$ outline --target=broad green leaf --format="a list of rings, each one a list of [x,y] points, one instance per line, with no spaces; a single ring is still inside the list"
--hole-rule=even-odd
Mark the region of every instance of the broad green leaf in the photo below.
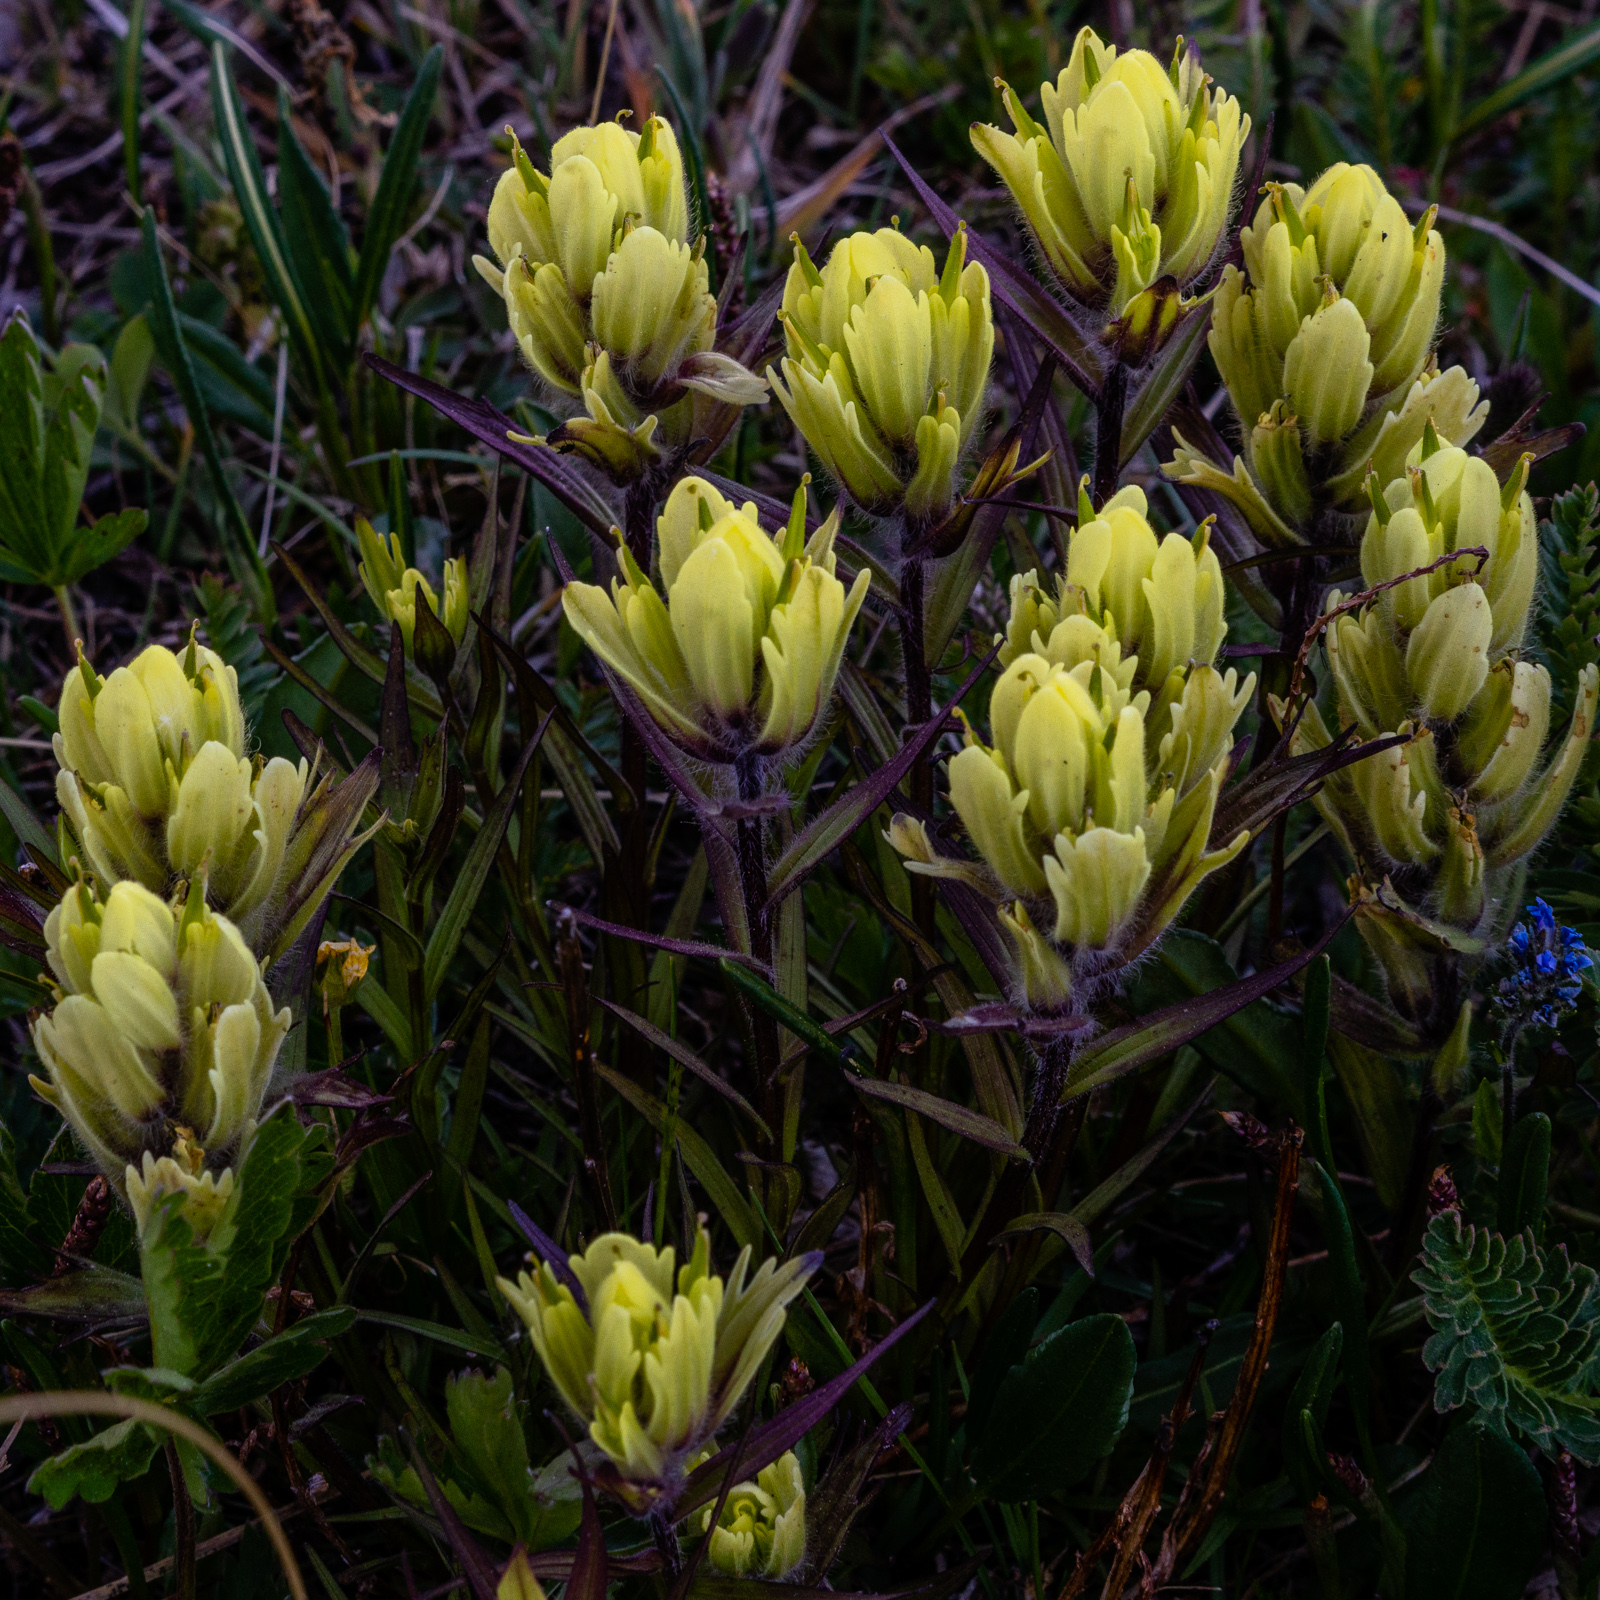
[[[987,1427],[972,1452],[971,1471],[978,1490],[996,1500],[1014,1502],[1054,1495],[1078,1482],[1114,1446],[1128,1419],[1136,1365],[1135,1346],[1126,1324],[1115,1314],[1101,1313],[1083,1318],[1045,1339],[1010,1370],[1000,1386]]]
[[[221,1368],[184,1397],[185,1408],[198,1417],[234,1411],[313,1371],[327,1355],[325,1342],[346,1333],[355,1322],[355,1312],[348,1307],[311,1315]]]
[[[402,231],[416,178],[417,166],[431,116],[443,58],[442,48],[436,44],[424,59],[385,156],[378,187],[367,216],[366,227],[354,280],[352,326],[359,328],[368,318],[395,242]]]
[[[969,1451],[973,1441],[983,1438],[997,1394],[1009,1372],[1025,1359],[1039,1319],[1039,1291],[1030,1285],[1015,1297],[996,1319],[985,1339],[969,1387],[964,1425]]]
[[[1541,1477],[1523,1451],[1479,1422],[1455,1430],[1447,1436],[1425,1477],[1407,1522],[1405,1600],[1517,1600],[1540,1559],[1547,1516]]]
[[[234,1354],[261,1314],[266,1289],[276,1278],[300,1225],[309,1217],[309,1197],[331,1165],[321,1125],[305,1131],[287,1104],[257,1129],[237,1173],[233,1198],[202,1246],[181,1214],[181,1197],[173,1195],[156,1207],[141,1239],[141,1267],[150,1305],[153,1351],[157,1364],[194,1377],[213,1372]]]
[[[1497,1230],[1508,1238],[1528,1228],[1537,1241],[1542,1235],[1550,1162],[1552,1126],[1548,1114],[1537,1112],[1523,1117],[1517,1122],[1501,1163],[1498,1181]]]
[[[72,1445],[41,1463],[27,1483],[28,1492],[41,1495],[54,1510],[60,1511],[76,1496],[93,1505],[109,1500],[121,1483],[143,1476],[162,1443],[157,1435],[143,1424],[130,1419],[119,1422],[84,1443]]]

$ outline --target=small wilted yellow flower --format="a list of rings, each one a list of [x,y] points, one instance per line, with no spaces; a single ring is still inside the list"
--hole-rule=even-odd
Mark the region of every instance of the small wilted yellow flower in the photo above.
[[[1396,732],[1411,740],[1334,774],[1315,801],[1357,862],[1426,916],[1470,936],[1482,933],[1500,909],[1496,881],[1537,846],[1561,810],[1592,734],[1600,683],[1592,666],[1582,676],[1571,728],[1548,762],[1543,751],[1550,729],[1551,685],[1547,668],[1521,654],[1538,568],[1537,521],[1526,489],[1527,457],[1503,488],[1486,462],[1439,441],[1430,429],[1406,470],[1374,498],[1361,548],[1362,577],[1368,588],[1405,577],[1358,611],[1336,617],[1324,634],[1337,721],[1369,739]],[[1327,744],[1329,731],[1314,704],[1297,725],[1297,750]],[[1404,577],[1469,546],[1488,551],[1487,561],[1466,554],[1423,576]],[[1345,598],[1336,590],[1326,602],[1333,611]]]
[[[176,1124],[201,1131],[201,1144],[214,1154],[233,1151],[254,1125],[292,1013],[275,1009],[255,958],[234,924],[206,908],[203,879],[195,878],[185,903],[169,905],[135,881],[117,883],[102,902],[81,879],[46,918],[48,964],[58,986],[55,1006],[32,1022],[32,1038],[50,1081],[30,1080],[36,1090],[58,1108],[111,1182],[121,1189],[126,1170],[148,1152],[167,1156]]]
[[[335,789],[326,781],[317,785],[306,761],[251,758],[235,670],[192,638],[181,655],[156,645],[102,678],[83,655],[64,679],[53,746],[58,763],[57,798],[86,865],[105,887],[129,879],[160,895],[184,880],[203,881],[211,906],[226,915],[255,950],[276,957],[315,909],[362,839],[352,837],[362,809],[376,786],[376,770],[359,769]]]
[[[568,1262],[584,1295],[582,1304],[545,1262],[497,1285],[524,1322],[553,1384],[644,1505],[656,1497],[675,1498],[692,1458],[710,1441],[746,1389],[783,1328],[787,1307],[822,1261],[817,1252],[781,1264],[769,1259],[747,1280],[752,1251],[745,1246],[726,1282],[710,1270],[709,1235],[701,1228],[693,1257],[675,1272],[675,1251],[659,1250],[621,1233],[603,1234]]]
[[[1145,520],[1142,492],[1130,488],[1079,527],[1069,546],[1067,577],[1052,600],[1041,592],[1033,573],[1016,580],[1004,655],[1009,661],[991,696],[992,749],[968,732],[966,748],[950,763],[950,799],[983,860],[982,868],[937,855],[921,822],[899,814],[889,835],[912,871],[960,877],[1007,905],[1000,917],[1018,952],[1020,989],[1033,1009],[1050,1012],[1067,1006],[1078,981],[1115,962],[1131,960],[1159,936],[1199,881],[1231,860],[1248,840],[1244,832],[1217,851],[1207,848],[1217,796],[1228,771],[1232,731],[1255,686],[1210,664],[1223,640],[1220,569],[1207,545],[1172,534],[1160,542]]]
[[[181,1215],[188,1224],[197,1243],[204,1244],[228,1207],[235,1189],[234,1173],[230,1167],[218,1174],[205,1169],[205,1151],[194,1143],[191,1129],[178,1128],[171,1154],[158,1158],[148,1150],[143,1153],[142,1168],[129,1163],[125,1173],[126,1194],[139,1232],[143,1236],[155,1207],[169,1195],[182,1194]]]
[[[571,130],[552,146],[550,174],[541,174],[515,142],[513,165],[498,181],[488,214],[488,236],[499,265],[475,256],[474,266],[506,303],[509,324],[528,363],[553,390],[583,400],[589,414],[565,439],[605,468],[621,452],[633,477],[636,454],[654,460],[654,416],[666,442],[687,444],[694,425],[693,391],[735,407],[766,400],[765,384],[731,358],[714,351],[717,314],[701,243],[692,242],[681,155],[669,124],[652,116],[637,135],[614,122]],[[614,432],[634,439],[631,448],[609,436]]]
[[[769,368],[771,387],[829,473],[858,505],[875,514],[902,513],[915,523],[938,522],[959,498],[956,475],[960,459],[982,417],[994,337],[988,275],[982,265],[965,263],[966,230],[957,231],[940,274],[933,255],[892,228],[854,234],[836,244],[820,272],[797,238],[781,311],[787,346],[781,378]]]
[[[1430,421],[1439,434],[1465,445],[1483,423],[1477,388],[1460,368],[1440,373],[1429,364],[1447,256],[1430,211],[1413,226],[1372,168],[1338,163],[1307,189],[1276,183],[1241,236],[1245,268],[1226,267],[1216,298],[1209,342],[1242,428],[1245,455],[1228,470],[1179,438],[1169,477],[1226,495],[1239,506],[1264,544],[1281,547],[1309,537],[1320,513],[1360,511],[1369,465],[1385,484],[1398,474]]]
[[[1209,268],[1229,223],[1241,151],[1251,125],[1236,99],[1212,87],[1195,54],[1180,47],[1169,68],[1143,49],[1119,52],[1085,26],[1078,32],[1068,64],[1056,82],[1041,87],[1045,127],[1034,121],[1010,86],[1000,83],[1015,134],[982,123],[972,126],[972,145],[1006,182],[1056,279],[1072,298],[1114,319],[1123,316],[1133,299],[1167,276],[1186,289]]]
[[[779,755],[806,741],[830,699],[846,640],[868,588],[869,574],[861,572],[848,592],[834,573],[838,511],[806,540],[806,486],[797,491],[789,524],[778,537],[762,530],[753,502],[738,509],[706,481],[692,476],[676,484],[658,521],[659,564],[667,598],[661,598],[623,545],[617,553],[622,572],[609,594],[593,584],[569,583],[562,600],[573,629],[640,699],[663,730],[686,751],[711,761],[730,762],[744,754]]]
[[[362,558],[357,569],[367,593],[382,616],[400,626],[406,656],[413,656],[418,595],[459,647],[469,622],[470,597],[465,560],[449,557],[443,564],[443,607],[432,586],[421,572],[405,565],[398,534],[378,535],[366,519],[357,517],[356,528]]]
[[[759,1472],[755,1481],[739,1482],[729,1490],[707,1550],[707,1559],[712,1569],[731,1576],[783,1580],[804,1560],[806,1494],[801,1466],[791,1450]],[[695,1521],[702,1536],[709,1525],[714,1507],[707,1507]]]

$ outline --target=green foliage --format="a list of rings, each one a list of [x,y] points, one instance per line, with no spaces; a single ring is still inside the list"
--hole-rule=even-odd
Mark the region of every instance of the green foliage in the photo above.
[[[107,381],[106,361],[97,350],[76,345],[62,351],[48,380],[42,375],[40,349],[25,315],[13,314],[0,337],[0,580],[60,587],[76,582],[124,549],[145,528],[145,512],[131,509],[108,514],[86,525],[78,522]]]
[[[531,1468],[509,1371],[499,1367],[492,1376],[470,1370],[450,1376],[444,1389],[450,1435],[447,1451],[432,1465],[443,1494],[470,1529],[537,1551],[572,1538],[581,1515],[581,1492],[568,1455],[559,1455],[537,1473]],[[429,1503],[419,1475],[387,1437],[368,1463],[374,1477],[395,1495],[423,1508]]]
[[[1510,1238],[1464,1224],[1458,1211],[1435,1216],[1426,1233],[1421,1267],[1414,1273],[1433,1334],[1424,1347],[1423,1360],[1436,1375],[1435,1407],[1443,1413],[1471,1403],[1488,1427],[1503,1436],[1514,1430],[1550,1454],[1564,1448],[1585,1462],[1600,1462],[1600,1402],[1593,1393],[1600,1374],[1600,1285],[1593,1267],[1570,1261],[1565,1247],[1541,1251],[1529,1231]]]
[[[140,1477],[147,1470],[161,1444],[154,1432],[142,1423],[127,1418],[82,1443],[71,1446],[45,1461],[29,1478],[29,1491],[43,1496],[52,1509],[61,1510],[77,1495],[90,1505],[107,1502],[121,1483]]]
[[[1552,725],[1569,713],[1575,686],[1583,667],[1600,660],[1600,542],[1600,488],[1593,482],[1552,498],[1550,518],[1541,524],[1541,561],[1545,603],[1549,619],[1545,634],[1553,691]]]
[[[1521,1595],[1539,1559],[1546,1515],[1544,1490],[1539,1474],[1523,1451],[1480,1421],[1451,1431],[1424,1478],[1413,1513],[1408,1519],[1405,1582],[1406,1600],[1514,1600]]]
[[[207,1375],[231,1357],[260,1316],[265,1292],[276,1278],[288,1250],[314,1205],[314,1196],[330,1165],[322,1128],[303,1129],[290,1106],[284,1106],[258,1129],[250,1144],[229,1203],[204,1244],[198,1243],[182,1214],[182,1195],[168,1196],[157,1205],[141,1241],[141,1266],[150,1306],[153,1350],[158,1364],[193,1378]]]
[[[240,590],[228,584],[215,573],[207,572],[195,583],[195,595],[203,614],[205,642],[237,673],[240,697],[246,716],[253,721],[260,717],[265,699],[281,675],[267,657],[260,632],[253,624],[249,603]]]
[[[1137,1358],[1130,1333],[1120,1318],[1107,1314],[1089,1315],[1049,1336],[1011,1368],[1000,1384],[986,1428],[973,1445],[970,1461],[973,1479],[982,1492],[1000,1501],[1021,1501],[1040,1497],[1076,1483],[1114,1446],[1128,1420]]]

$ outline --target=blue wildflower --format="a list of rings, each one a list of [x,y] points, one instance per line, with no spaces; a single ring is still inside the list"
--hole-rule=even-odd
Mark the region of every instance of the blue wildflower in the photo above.
[[[1526,908],[1526,917],[1515,925],[1507,940],[1508,967],[1492,999],[1494,1007],[1510,1021],[1552,1028],[1558,1026],[1561,1015],[1575,1006],[1583,990],[1582,972],[1593,966],[1593,960],[1576,929],[1559,925],[1551,907],[1540,897]]]

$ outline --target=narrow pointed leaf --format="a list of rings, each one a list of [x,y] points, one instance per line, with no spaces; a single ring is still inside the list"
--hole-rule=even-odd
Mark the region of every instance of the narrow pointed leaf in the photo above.
[[[364,358],[369,366],[402,389],[425,400],[448,419],[528,473],[560,499],[587,529],[605,539],[614,521],[608,509],[568,459],[549,448],[511,440],[509,434],[521,431],[514,422],[489,402],[464,395],[367,352]]]
[[[429,937],[425,956],[423,986],[426,999],[434,1000],[474,912],[513,813],[526,771],[549,723],[548,715],[524,745],[521,755],[485,817]]]
[[[740,1444],[727,1447],[691,1474],[686,1491],[675,1509],[680,1518],[715,1499],[725,1476],[740,1480],[752,1476],[798,1442],[837,1405],[876,1362],[925,1318],[936,1303],[930,1300],[895,1327],[877,1345],[843,1373],[787,1407],[767,1423],[753,1429]]]
[[[1320,955],[1342,927],[1346,918],[1340,918],[1314,945],[1283,962],[1214,991],[1176,1003],[1138,1021],[1119,1028],[1086,1045],[1072,1061],[1062,1100],[1075,1098],[1153,1062],[1214,1027],[1289,979]]]
[[[353,286],[352,323],[357,329],[366,321],[376,298],[392,249],[401,232],[416,177],[417,166],[430,119],[443,59],[442,47],[435,44],[422,63],[386,153],[378,186],[370,209]]]
[[[906,1084],[852,1074],[848,1080],[857,1092],[882,1101],[899,1105],[989,1149],[1019,1160],[1031,1161],[1030,1153],[1006,1132],[997,1122],[977,1111]]]
[[[767,910],[775,908],[785,896],[795,891],[821,862],[890,796],[910,768],[927,753],[948,726],[953,712],[991,663],[997,651],[991,651],[977,663],[959,689],[892,761],[875,770],[814,820],[796,836],[769,873]]]
[[[608,1010],[749,1116],[765,1136],[771,1137],[770,1129],[746,1098],[680,1041],[663,1032],[647,1019],[628,1009],[603,998],[600,1003]]]

